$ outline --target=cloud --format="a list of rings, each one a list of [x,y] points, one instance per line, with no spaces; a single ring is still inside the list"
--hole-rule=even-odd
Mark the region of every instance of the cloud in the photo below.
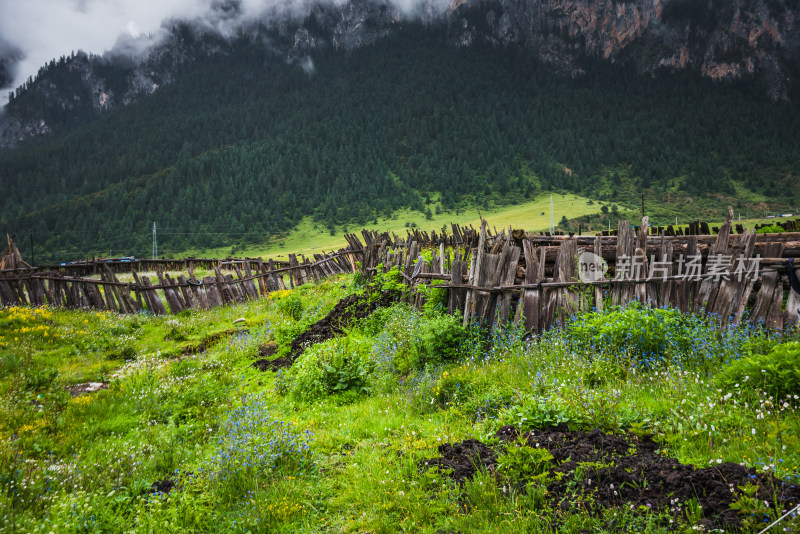
[[[112,48],[121,35],[131,35],[132,30],[142,33],[158,31],[162,21],[167,18],[182,17],[198,17],[209,11],[208,4],[201,0],[26,0],[0,2],[0,33],[6,41],[21,50],[23,57],[17,63],[17,72],[11,86],[16,87],[30,76],[35,76],[39,68],[51,60],[78,50],[100,54]]]
[[[10,86],[15,78],[19,61],[23,58],[23,53],[19,48],[7,42],[0,36],[0,90]]]
[[[315,69],[314,62],[310,56],[306,56],[299,61],[300,66],[306,74],[311,75],[314,73]]]
[[[4,61],[11,81],[0,79],[0,86],[17,87],[29,77],[35,77],[39,69],[49,61],[79,50],[100,55],[107,53],[109,58],[137,57],[166,35],[162,25],[166,20],[191,20],[225,36],[231,36],[242,20],[268,18],[277,14],[297,13],[316,0],[8,0],[0,0],[0,35],[5,42],[0,42],[0,62],[5,51],[15,51],[4,56],[14,59]],[[448,0],[394,0],[395,6],[408,16],[433,8],[440,11]],[[331,0],[338,5],[348,0]]]

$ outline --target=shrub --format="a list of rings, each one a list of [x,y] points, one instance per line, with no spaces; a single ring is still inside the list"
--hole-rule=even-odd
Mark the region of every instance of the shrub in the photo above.
[[[565,334],[574,350],[586,350],[592,353],[619,356],[625,355],[638,362],[647,365],[656,360],[662,360],[669,352],[680,351],[690,342],[684,337],[679,324],[682,319],[680,311],[668,309],[652,309],[635,302],[626,307],[588,313],[574,318],[567,326]]]
[[[448,291],[442,288],[438,288],[433,284],[429,286],[422,286],[420,291],[422,291],[426,299],[423,305],[423,311],[427,314],[431,314],[444,313],[447,309],[447,305]]]
[[[297,294],[292,294],[278,302],[278,310],[295,321],[300,321],[303,315],[304,308],[302,300]]]
[[[371,367],[367,354],[367,348],[365,342],[352,336],[331,339],[308,348],[296,361],[289,372],[291,379],[287,381],[288,392],[296,398],[308,401],[314,400],[331,394],[349,392],[362,393],[367,392]]]
[[[459,319],[455,316],[444,314],[439,314],[424,318],[421,322],[415,337],[416,352],[418,356],[415,367],[420,367],[428,365],[436,365],[457,359],[460,353],[460,346],[466,335]]]
[[[394,266],[386,272],[383,272],[384,264],[377,264],[375,275],[370,286],[372,290],[383,291],[389,291],[401,293],[407,291],[408,287],[405,283],[402,273],[399,266]]]
[[[748,382],[751,387],[757,387],[777,399],[800,391],[800,341],[793,341],[784,343],[774,346],[768,354],[752,354],[732,363],[723,370],[716,380],[718,386],[727,390],[733,389],[737,385],[743,385]]]
[[[372,315],[365,324],[365,332],[376,337],[371,350],[373,364],[380,372],[407,374],[415,370],[427,367],[435,367],[458,358],[463,352],[462,346],[467,334],[456,317],[440,313],[433,313],[426,315],[405,304],[398,304]]]
[[[776,225],[770,225],[759,228],[756,232],[757,234],[774,233],[781,233],[787,231],[780,226]]]
[[[205,465],[206,472],[210,480],[221,485],[241,489],[257,488],[259,481],[276,473],[301,473],[311,467],[313,458],[310,448],[311,432],[298,430],[295,425],[275,417],[269,404],[262,397],[258,396],[248,400],[244,405],[234,410],[221,425],[216,444],[216,450]]]
[[[655,308],[634,302],[625,307],[613,307],[576,316],[571,319],[562,332],[551,331],[548,335],[555,336],[562,335],[571,350],[584,353],[603,356],[633,368],[650,369],[665,363],[675,363],[690,368],[705,368],[723,363],[727,360],[738,359],[744,352],[744,347],[763,334],[757,327],[728,325],[722,329],[714,318],[682,313],[675,309]]]

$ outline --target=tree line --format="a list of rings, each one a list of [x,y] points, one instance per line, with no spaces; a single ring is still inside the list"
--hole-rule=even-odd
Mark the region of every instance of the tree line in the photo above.
[[[243,38],[227,44],[217,54],[201,55],[176,73],[174,82],[128,106],[105,114],[56,117],[64,126],[61,134],[0,152],[0,230],[33,237],[43,261],[114,251],[148,255],[152,221],[179,230],[158,238],[165,248],[180,249],[263,242],[291,228],[306,214],[333,233],[348,225],[365,225],[402,207],[428,211],[425,197],[438,192],[438,209],[451,210],[469,204],[518,202],[546,190],[568,190],[612,201],[620,172],[642,189],[706,194],[747,192],[754,197],[797,197],[797,190],[781,188],[800,167],[800,115],[794,103],[770,103],[750,84],[723,85],[682,73],[638,74],[631,69],[587,60],[584,77],[566,78],[536,60],[529,50],[478,45],[460,49],[449,44],[447,30],[408,24],[375,45],[347,53],[326,49],[315,51],[311,75],[276,51]],[[67,61],[57,61],[44,68],[44,77],[71,79]]]

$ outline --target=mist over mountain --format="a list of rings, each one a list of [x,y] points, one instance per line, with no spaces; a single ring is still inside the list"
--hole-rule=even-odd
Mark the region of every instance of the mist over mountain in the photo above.
[[[17,64],[22,57],[22,51],[4,40],[0,36],[0,88],[4,88],[10,86],[16,75]]]
[[[394,213],[399,208],[456,210],[465,205],[518,202],[546,190],[570,190],[607,202],[622,202],[631,191],[647,190],[667,202],[682,197],[684,213],[698,213],[703,202],[758,208],[770,202],[795,203],[799,159],[800,121],[797,105],[797,0],[711,2],[564,0],[467,0],[445,5],[429,3],[403,5],[379,0],[352,0],[339,4],[320,2],[253,7],[255,3],[219,0],[193,18],[166,20],[156,32],[121,35],[109,51],[99,56],[77,51],[52,60],[11,95],[0,123],[0,180],[8,194],[0,200],[0,231],[28,234],[56,258],[69,254],[145,253],[153,219],[176,232],[163,235],[165,248],[199,248],[264,240],[289,229],[306,215],[332,232]]]

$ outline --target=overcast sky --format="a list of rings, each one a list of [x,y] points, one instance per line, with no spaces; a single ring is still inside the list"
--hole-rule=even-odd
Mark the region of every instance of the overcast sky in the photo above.
[[[211,4],[226,1],[238,1],[241,5],[241,16],[247,18],[258,16],[277,4],[281,6],[306,4],[308,0],[0,0],[0,58],[14,56],[12,72],[15,80],[3,89],[0,104],[6,102],[8,90],[17,87],[30,76],[35,76],[41,66],[53,59],[79,50],[100,55],[113,48],[119,37],[157,36],[163,20],[170,18],[191,19],[211,19]],[[408,14],[420,0],[393,0],[394,4]],[[448,0],[433,0],[433,3],[446,5]],[[332,0],[338,4],[347,0]]]
[[[23,57],[16,65],[15,80],[10,87],[17,87],[30,76],[35,76],[39,68],[50,60],[78,50],[99,54],[111,49],[120,35],[125,34],[136,36],[158,31],[163,20],[169,18],[198,18],[209,13],[211,0],[0,0],[0,54],[8,55],[10,48],[16,48]],[[269,0],[243,0],[243,10],[246,15],[256,15]]]

